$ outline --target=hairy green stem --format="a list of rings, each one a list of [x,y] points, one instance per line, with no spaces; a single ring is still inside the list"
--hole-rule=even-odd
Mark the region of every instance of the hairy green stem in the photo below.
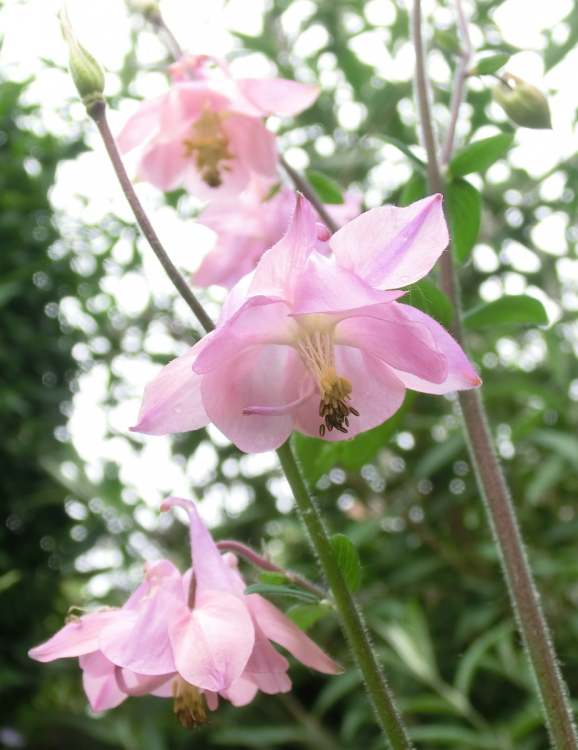
[[[318,509],[308,491],[290,446],[288,442],[278,450],[279,459],[295,498],[299,512],[332,593],[341,622],[356,662],[363,676],[379,722],[393,750],[411,750],[411,745],[380,666],[373,651],[362,616],[346,584],[336,560]],[[97,126],[122,188],[139,226],[181,297],[185,300],[207,333],[214,329],[214,323],[170,259],[142,206],[127,174],[108,124],[104,102],[99,102],[90,108],[89,113]]]
[[[578,750],[578,740],[567,688],[561,673],[553,644],[526,554],[511,495],[494,449],[485,408],[478,390],[461,392],[459,398],[467,441],[479,488],[498,549],[519,631],[531,664],[553,747],[559,750]],[[428,174],[430,190],[442,193],[444,185],[439,165],[429,103],[429,83],[427,77],[421,25],[421,1],[414,0],[413,13],[413,36],[416,55],[416,89],[423,139],[428,155]],[[440,258],[440,285],[453,303],[456,321],[453,331],[458,341],[462,342],[461,317],[461,296],[450,247]],[[456,115],[461,102],[461,98],[454,102]],[[446,154],[448,161],[451,156],[451,147]],[[466,22],[461,17],[460,25]]]
[[[336,559],[327,532],[316,503],[305,483],[288,441],[277,452],[286,477],[295,498],[299,512],[328,584],[332,592],[343,630],[355,659],[363,676],[371,702],[386,737],[394,750],[407,750],[412,747],[399,713],[372,646],[363,617],[346,583]]]

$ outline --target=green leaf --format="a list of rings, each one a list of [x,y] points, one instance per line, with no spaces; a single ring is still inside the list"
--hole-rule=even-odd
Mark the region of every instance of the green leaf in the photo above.
[[[246,595],[256,593],[265,596],[277,596],[296,599],[308,603],[318,602],[318,598],[313,594],[300,588],[286,585],[280,585],[260,583],[256,583],[249,586],[244,590]]]
[[[287,578],[284,573],[280,572],[267,571],[259,574],[259,581],[264,584],[279,586],[280,585],[285,585],[287,582]]]
[[[327,176],[320,172],[312,170],[307,170],[306,175],[308,181],[323,204],[343,204],[344,200],[341,188],[336,182]]]
[[[482,172],[489,168],[491,165],[506,154],[513,143],[514,137],[514,133],[503,133],[498,135],[489,137],[470,144],[456,154],[451,161],[449,167],[450,173],[455,177],[460,177],[475,172]]]
[[[450,327],[453,317],[453,307],[447,296],[432,282],[427,279],[423,279],[409,287],[408,292],[404,299],[404,302],[423,311],[432,317],[445,327]]]
[[[458,179],[449,183],[445,193],[446,207],[453,246],[453,251],[458,261],[463,262],[468,258],[477,239],[481,222],[481,196],[478,190],[464,179]]]
[[[487,328],[520,326],[529,325],[547,325],[548,317],[543,305],[540,301],[533,297],[526,295],[508,295],[489,303],[483,304],[465,313],[463,320],[466,329],[475,330]]]
[[[410,730],[410,737],[417,742],[439,745],[445,750],[449,747],[456,747],[460,750],[464,748],[468,748],[468,750],[494,750],[498,747],[496,737],[492,734],[464,728],[458,725],[446,725],[439,724],[427,726],[415,727]]]
[[[439,674],[432,641],[425,616],[419,604],[412,602],[405,606],[400,622],[378,625],[377,629],[388,642],[404,665],[412,672],[428,684],[436,683],[439,679]]]
[[[326,615],[332,612],[332,608],[329,604],[320,603],[318,604],[296,604],[289,608],[286,614],[297,626],[303,630],[307,630]]]
[[[558,456],[567,459],[574,467],[578,456],[578,438],[575,434],[562,432],[558,430],[537,430],[532,433],[532,440],[547,449],[549,449]]]
[[[398,200],[400,206],[406,206],[414,202],[423,198],[427,195],[427,183],[424,175],[420,173],[415,173],[408,181],[405,185]]]
[[[306,744],[307,736],[304,729],[294,724],[286,725],[275,724],[275,726],[267,727],[254,726],[248,727],[231,727],[215,729],[212,735],[212,739],[217,745],[234,747],[238,748],[242,747],[261,748],[268,750],[272,747],[280,745],[286,747],[300,747]]]
[[[456,689],[465,696],[469,694],[476,675],[482,665],[488,651],[501,639],[510,635],[512,631],[513,627],[512,623],[506,622],[498,625],[485,632],[470,645],[464,654],[459,663],[454,682]]]
[[[472,72],[474,75],[490,75],[496,72],[506,64],[510,58],[509,53],[499,53],[483,57],[479,59]]]
[[[343,534],[338,533],[332,536],[330,541],[338,564],[349,589],[354,592],[358,589],[361,583],[361,564],[357,550],[349,538]]]

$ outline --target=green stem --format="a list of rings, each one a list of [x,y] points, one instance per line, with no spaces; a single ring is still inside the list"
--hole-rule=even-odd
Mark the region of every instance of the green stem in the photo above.
[[[460,392],[459,398],[469,451],[480,491],[500,557],[519,631],[534,674],[552,744],[559,750],[578,750],[578,740],[567,688],[561,673],[553,644],[526,554],[511,495],[494,449],[485,409],[479,390]],[[429,91],[421,29],[421,1],[414,0],[413,15],[413,35],[416,54],[416,89],[423,138],[428,155],[428,177],[430,189],[435,192],[442,192],[444,185],[439,166],[429,103]],[[462,344],[461,307],[461,294],[450,247],[440,258],[440,285],[454,305],[456,322],[453,333]]]
[[[386,737],[394,750],[407,750],[412,747],[392,695],[372,647],[363,617],[343,577],[318,508],[307,488],[288,441],[276,451],[296,501],[300,516],[306,528],[311,545],[316,554],[328,584],[332,592],[343,630],[355,659],[363,676],[367,690],[375,712]]]

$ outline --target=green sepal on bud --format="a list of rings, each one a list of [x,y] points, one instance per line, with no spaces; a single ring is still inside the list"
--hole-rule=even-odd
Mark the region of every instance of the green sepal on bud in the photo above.
[[[549,105],[546,96],[537,88],[511,73],[507,73],[501,78],[501,82],[493,89],[493,97],[502,107],[513,122],[523,127],[538,129],[552,128]]]
[[[59,14],[62,32],[69,49],[69,69],[78,92],[89,114],[93,111],[95,107],[104,102],[103,94],[105,83],[104,73],[100,65],[95,59],[78,41],[74,35],[70,21],[64,8]]]

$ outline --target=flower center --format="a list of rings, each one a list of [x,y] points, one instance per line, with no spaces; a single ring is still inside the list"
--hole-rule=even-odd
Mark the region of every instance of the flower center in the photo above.
[[[174,701],[174,712],[182,726],[188,729],[192,729],[207,723],[207,706],[205,697],[200,690],[184,680],[181,676],[177,676],[172,683],[172,689]]]
[[[191,135],[183,141],[186,157],[193,157],[202,179],[211,187],[219,187],[222,183],[222,172],[231,170],[229,165],[223,163],[233,158],[233,154],[229,150],[229,139],[223,129],[223,120],[227,113],[216,112],[206,105],[200,116],[193,125]]]
[[[335,429],[343,433],[348,433],[350,415],[359,416],[359,412],[349,404],[352,388],[350,381],[338,374],[335,367],[333,340],[332,331],[309,331],[298,339],[297,347],[303,362],[312,374],[314,378],[320,394],[319,414],[321,421],[319,428],[319,433],[321,437]]]

